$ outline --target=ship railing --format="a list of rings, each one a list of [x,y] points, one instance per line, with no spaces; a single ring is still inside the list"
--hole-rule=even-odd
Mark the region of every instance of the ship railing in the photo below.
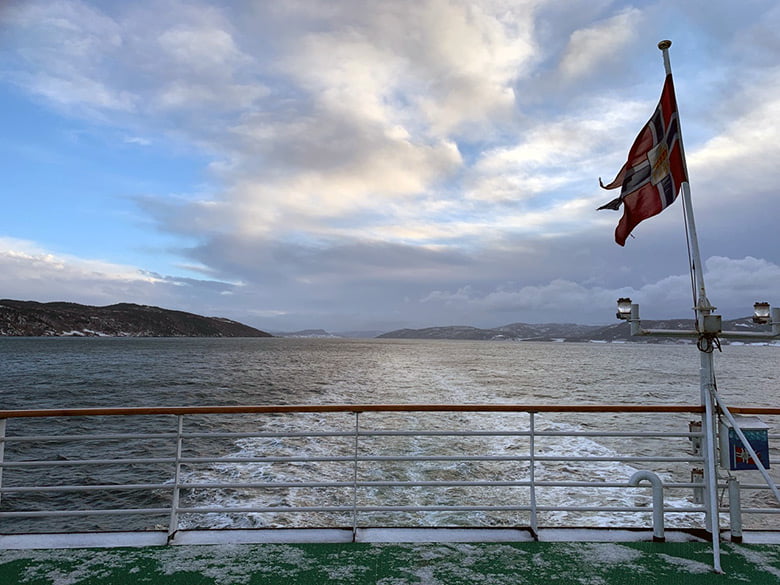
[[[662,539],[664,520],[685,529],[704,527],[703,482],[696,472],[704,463],[695,446],[702,436],[688,425],[690,417],[702,417],[702,407],[687,405],[374,405],[366,404],[56,409],[0,411],[0,534],[134,530],[165,530],[170,540],[180,530],[221,528],[346,527],[352,530],[380,526],[521,527],[535,534],[546,526],[604,526],[642,528],[652,523],[655,538]],[[775,525],[780,508],[762,493],[769,488],[749,472],[739,477],[722,470],[718,486],[723,520],[737,539],[751,526],[742,516],[754,516],[760,529]],[[780,408],[731,408],[733,413],[754,415],[780,422]],[[780,438],[772,432],[769,443]]]

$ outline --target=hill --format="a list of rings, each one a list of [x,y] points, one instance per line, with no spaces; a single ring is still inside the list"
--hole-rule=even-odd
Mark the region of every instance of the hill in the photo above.
[[[64,302],[42,302],[7,300],[0,300],[0,336],[120,336],[143,337],[272,337],[268,333],[231,320],[217,317],[206,317],[190,313],[137,304],[123,303],[100,307]]]
[[[624,320],[610,325],[546,324],[537,324],[515,323],[491,329],[483,329],[466,326],[448,326],[417,329],[402,329],[382,334],[379,338],[421,339],[505,340],[522,341],[561,341],[580,342],[587,341],[620,342],[627,341],[649,343],[690,343],[691,339],[668,337],[631,337],[629,324]],[[642,320],[642,326],[647,329],[691,330],[695,327],[693,319],[670,319],[668,320]],[[768,331],[768,326],[756,326],[750,318],[723,320],[723,330],[760,331]]]

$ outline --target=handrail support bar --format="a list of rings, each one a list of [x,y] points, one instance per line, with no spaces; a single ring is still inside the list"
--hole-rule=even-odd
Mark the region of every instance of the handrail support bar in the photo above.
[[[664,507],[663,484],[659,476],[652,472],[645,470],[641,470],[634,473],[629,480],[630,486],[638,486],[640,482],[646,480],[652,485],[653,510],[653,542],[665,542],[664,517]]]

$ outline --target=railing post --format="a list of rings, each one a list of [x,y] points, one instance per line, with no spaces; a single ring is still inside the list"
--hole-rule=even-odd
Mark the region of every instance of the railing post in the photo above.
[[[534,539],[538,539],[538,527],[537,508],[535,484],[535,414],[532,410],[529,414],[529,470],[530,492],[530,524]]]
[[[0,421],[0,488],[2,488],[3,482],[4,455],[6,431],[7,419],[3,418]],[[2,503],[2,493],[0,490],[0,503]]]
[[[358,478],[358,464],[359,442],[359,430],[360,432],[359,417],[360,413],[357,411],[354,413],[355,417],[354,452],[353,469],[353,503],[352,507],[353,516],[352,539],[354,543],[356,538],[357,528],[357,512],[358,488],[357,484]]]
[[[741,543],[743,538],[742,529],[741,509],[740,490],[740,486],[738,478],[734,476],[729,476],[728,481],[729,507],[730,521],[731,542]]]
[[[168,530],[167,542],[169,545],[178,529],[178,513],[180,494],[180,481],[181,461],[182,451],[183,415],[177,415],[177,422],[176,453],[175,460],[174,481],[171,506],[171,511]]]
[[[700,486],[696,487],[693,487],[693,503],[699,505],[703,505],[705,499],[704,496],[704,488]],[[703,469],[699,468],[695,468],[691,470],[691,482],[701,484],[703,485],[704,477],[704,473]]]

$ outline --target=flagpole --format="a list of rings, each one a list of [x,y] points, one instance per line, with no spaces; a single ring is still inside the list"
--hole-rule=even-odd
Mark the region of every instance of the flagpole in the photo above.
[[[720,558],[720,534],[717,489],[716,450],[717,432],[713,392],[715,388],[714,365],[712,340],[710,338],[705,344],[699,343],[700,355],[700,398],[705,410],[703,422],[703,429],[705,448],[705,482],[707,498],[705,515],[707,528],[712,534],[713,557],[713,567],[716,572],[722,573]],[[691,269],[696,289],[696,328],[702,340],[705,330],[704,325],[706,317],[710,315],[714,308],[707,298],[704,282],[703,271],[691,199],[689,183],[685,181],[681,185],[684,211],[686,216],[687,234],[691,257]],[[669,52],[672,43],[668,39],[658,43],[658,48],[662,51],[665,69],[667,76],[672,74]],[[679,143],[686,178],[688,177],[687,166],[681,129],[680,128]]]
[[[681,187],[691,249],[692,270],[695,277],[695,282],[697,293],[697,308],[708,310],[716,309],[707,300],[703,276],[703,268],[700,255],[697,235],[691,200],[690,186],[687,180],[682,183]],[[672,42],[668,40],[664,40],[658,43],[658,48],[662,51],[666,75],[672,75],[669,52]],[[682,133],[681,124],[678,139],[685,178],[689,178]]]

